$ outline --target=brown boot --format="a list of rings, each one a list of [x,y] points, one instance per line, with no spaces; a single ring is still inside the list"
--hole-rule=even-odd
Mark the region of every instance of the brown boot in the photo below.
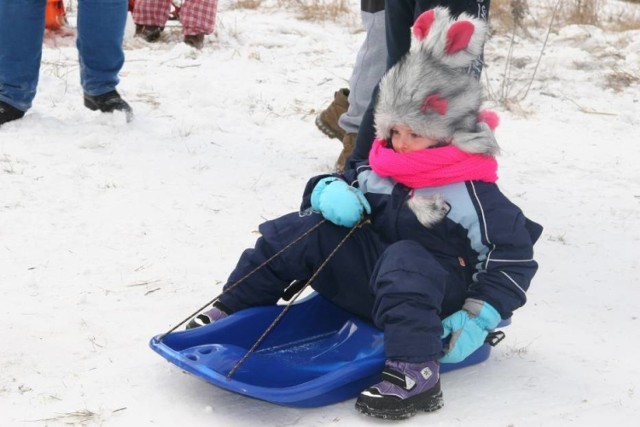
[[[343,173],[346,166],[346,162],[349,157],[354,150],[356,141],[357,133],[346,133],[342,141],[343,145],[343,149],[338,158],[335,166],[337,173]]]
[[[184,43],[195,48],[199,50],[203,48],[204,44],[204,34],[198,34],[196,35],[185,35],[184,38]]]
[[[349,89],[343,88],[334,93],[334,99],[331,104],[316,117],[315,123],[319,130],[329,137],[341,140],[345,137],[345,131],[339,126],[338,121],[341,115],[346,112],[349,106],[348,99]]]

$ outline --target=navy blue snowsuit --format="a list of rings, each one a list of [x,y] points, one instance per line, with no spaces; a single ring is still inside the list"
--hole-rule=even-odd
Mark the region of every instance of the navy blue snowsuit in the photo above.
[[[533,245],[541,233],[542,227],[526,218],[521,211],[504,196],[495,184],[473,181],[413,190],[388,178],[381,178],[366,165],[347,172],[342,178],[361,189],[372,207],[371,218],[350,237],[312,283],[312,287],[323,296],[349,311],[371,320],[384,331],[386,358],[410,362],[434,360],[442,356],[441,319],[460,309],[467,297],[489,302],[505,319],[526,302],[526,292],[538,266],[533,259]],[[350,230],[326,221],[317,229],[221,298],[220,302],[232,311],[254,306],[276,304],[291,281],[308,279]],[[226,285],[238,280],[323,219],[321,214],[310,210],[310,195],[315,185],[325,175],[313,178],[307,183],[301,210],[261,224],[259,228],[261,235],[254,248],[245,250]],[[448,210],[445,217],[434,224],[423,225],[407,202],[412,197],[428,200],[435,196],[445,200]]]

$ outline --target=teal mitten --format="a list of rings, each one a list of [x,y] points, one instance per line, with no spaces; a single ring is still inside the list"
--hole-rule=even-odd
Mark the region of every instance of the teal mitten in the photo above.
[[[500,315],[489,303],[475,299],[467,299],[462,309],[446,318],[442,322],[444,330],[442,337],[443,339],[451,335],[448,346],[443,357],[439,359],[441,363],[455,363],[463,360],[483,345],[488,333],[498,325],[501,319]]]
[[[371,214],[371,208],[363,193],[359,189],[350,186],[345,182],[338,178],[332,177],[327,177],[320,180],[313,189],[311,196],[311,205],[314,210],[321,212],[324,218],[339,226],[352,227],[357,223],[364,213]]]

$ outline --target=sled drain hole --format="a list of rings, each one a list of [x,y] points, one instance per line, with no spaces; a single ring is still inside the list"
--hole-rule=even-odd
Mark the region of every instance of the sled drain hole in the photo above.
[[[197,349],[197,351],[193,353],[186,354],[186,356],[189,360],[196,361],[196,363],[199,359],[199,355],[207,355],[211,353],[212,353],[212,348],[208,347],[204,347],[206,348],[201,348]]]

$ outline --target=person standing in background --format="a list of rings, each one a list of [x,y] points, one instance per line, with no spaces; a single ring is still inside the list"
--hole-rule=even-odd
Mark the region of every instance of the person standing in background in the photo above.
[[[185,43],[197,49],[201,49],[204,44],[204,36],[213,33],[216,19],[218,0],[185,0],[179,11],[179,19],[182,25]],[[133,12],[133,19],[136,25],[136,35],[151,43],[158,40],[170,15],[172,0],[136,0]]]
[[[331,138],[339,139],[343,143],[343,148],[336,162],[335,169],[339,172],[344,170],[346,160],[354,148],[357,134],[364,114],[371,100],[371,94],[386,70],[386,63],[387,49],[385,35],[385,0],[361,0],[361,20],[366,33],[365,39],[358,52],[352,73],[349,82],[349,88],[342,88],[335,92],[334,99],[330,105],[317,116],[316,125],[324,134]]]
[[[119,80],[118,74],[123,66],[125,58],[122,46],[128,6],[127,0],[79,0],[77,22],[77,46],[79,54],[81,83],[84,94],[84,105],[91,110],[105,112],[121,111],[125,113],[129,122],[133,117],[132,109],[116,90]],[[39,75],[45,26],[45,16],[46,0],[1,0],[0,5],[0,95],[0,125],[23,117],[31,106],[36,93]]]

